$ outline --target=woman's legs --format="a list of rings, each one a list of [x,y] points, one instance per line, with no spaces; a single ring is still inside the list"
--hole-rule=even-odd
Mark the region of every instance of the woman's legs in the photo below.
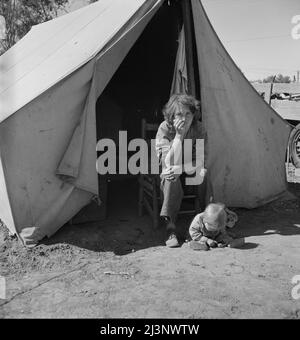
[[[163,202],[160,215],[161,216],[169,218],[172,223],[175,223],[177,215],[179,211],[181,204],[183,196],[183,191],[181,181],[179,176],[175,181],[170,181],[165,178],[162,175],[161,185],[161,189],[163,193]]]
[[[163,202],[160,215],[165,218],[166,222],[166,233],[167,231],[166,245],[169,247],[178,247],[179,243],[176,234],[176,228],[175,221],[180,208],[183,196],[183,191],[181,181],[179,176],[175,181],[170,181],[162,176],[161,185],[161,189],[163,193]]]

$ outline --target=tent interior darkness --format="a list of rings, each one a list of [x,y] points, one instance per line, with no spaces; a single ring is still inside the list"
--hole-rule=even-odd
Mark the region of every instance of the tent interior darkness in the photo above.
[[[170,6],[166,1],[152,19],[127,55],[98,99],[96,105],[97,139],[109,138],[114,140],[118,151],[119,130],[127,131],[128,142],[132,139],[141,137],[141,122],[143,118],[152,123],[159,123],[163,121],[162,107],[169,99],[175,64],[178,45],[178,38],[183,22],[180,2],[174,2]],[[128,194],[128,181],[130,181],[129,187],[137,189],[129,191],[134,197],[131,201],[137,212],[138,196],[137,176],[127,175],[98,175],[99,195],[102,203],[99,208],[93,203],[93,208],[84,208],[83,211],[98,210],[89,214],[85,213],[85,220],[104,219],[111,212],[116,212],[115,199],[116,195]],[[74,222],[79,219],[75,217]],[[131,153],[128,152],[128,159]]]
[[[145,118],[153,123],[162,121],[161,108],[169,98],[174,69],[178,43],[177,41],[182,24],[180,7],[177,3],[169,7],[166,1],[155,15],[126,57],[123,61],[106,88],[98,99],[96,108],[97,116],[97,122],[98,138],[111,137],[112,129],[128,131],[128,140],[140,136],[141,124],[141,119]],[[106,119],[110,119],[109,124],[113,125],[109,131],[105,131],[106,127]],[[105,101],[111,102],[112,108],[105,108]]]

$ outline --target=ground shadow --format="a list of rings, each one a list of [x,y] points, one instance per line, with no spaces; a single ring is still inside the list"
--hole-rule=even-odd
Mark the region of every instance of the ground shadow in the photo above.
[[[136,179],[121,181],[110,184],[109,193],[108,216],[105,220],[83,224],[73,225],[67,224],[49,239],[44,239],[41,243],[47,245],[62,243],[73,245],[77,247],[90,250],[96,252],[113,252],[117,255],[124,255],[147,248],[164,246],[165,234],[165,229],[162,221],[159,229],[153,229],[151,217],[146,214],[140,218],[137,213],[138,209],[137,203],[138,201],[138,185]],[[245,237],[276,234],[285,235],[300,235],[300,222],[299,199],[289,201],[277,201],[259,208],[253,209],[232,209],[239,215],[239,220],[235,227],[229,230],[234,237]],[[193,216],[184,216],[179,219],[177,225],[180,240],[182,244],[188,237],[188,228]],[[243,250],[256,248],[258,244],[248,242],[246,238],[246,244],[239,249]]]
[[[239,215],[239,220],[235,227],[231,230],[238,236],[242,235],[243,237],[258,236],[277,234],[284,236],[296,235],[300,235],[300,203],[299,196],[295,196],[293,199],[285,200],[278,200],[258,208],[254,209],[232,209]]]
[[[244,242],[246,243],[242,246],[238,247],[236,247],[236,249],[245,250],[253,249],[257,248],[259,244],[258,243],[248,242]]]
[[[160,246],[164,246],[165,231],[162,225],[158,229],[153,229],[151,217],[146,214],[141,217],[138,216],[138,184],[136,178],[112,182],[109,185],[108,208],[108,215],[106,219],[94,222],[83,223],[75,225],[69,223],[64,226],[54,235],[51,238],[42,240],[41,244],[50,245],[60,243],[64,243],[97,252],[104,252],[111,251],[118,255],[122,255],[146,248]]]

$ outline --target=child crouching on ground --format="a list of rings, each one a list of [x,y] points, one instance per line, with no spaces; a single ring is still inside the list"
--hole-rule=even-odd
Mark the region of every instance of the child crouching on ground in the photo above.
[[[225,208],[225,205],[221,203],[210,203],[202,213],[196,215],[191,224],[189,228],[189,233],[192,239],[189,244],[193,250],[208,250],[209,248],[222,247],[238,247],[244,244],[244,238],[234,239],[230,236],[228,234],[226,230],[226,226],[231,227],[234,225],[237,220],[237,215]]]

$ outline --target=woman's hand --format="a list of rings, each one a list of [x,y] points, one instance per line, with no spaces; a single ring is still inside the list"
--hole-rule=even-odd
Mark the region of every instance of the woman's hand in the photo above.
[[[175,166],[171,166],[164,170],[164,176],[167,180],[172,181],[176,181],[178,177],[182,174],[182,171],[181,166],[177,165],[173,165]]]
[[[184,120],[180,118],[176,118],[174,121],[173,125],[175,129],[177,135],[181,137],[181,138],[185,138],[184,137],[187,131],[186,130],[185,120]]]

